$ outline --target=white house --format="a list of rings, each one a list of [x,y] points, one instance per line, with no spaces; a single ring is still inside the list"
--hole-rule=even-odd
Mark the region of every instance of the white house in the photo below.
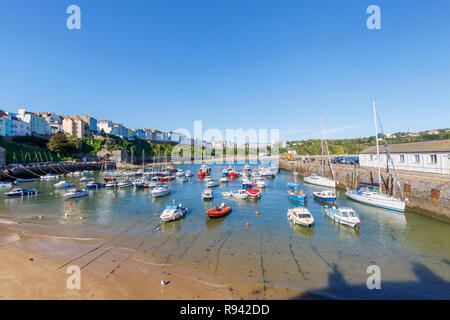
[[[391,144],[389,147],[391,153],[395,168],[401,170],[420,172],[425,172],[443,174],[450,174],[450,139],[445,140],[437,140],[418,142]],[[377,159],[376,147],[372,146],[362,152],[359,157],[360,166],[367,167],[377,167],[378,160]],[[391,167],[387,157],[383,143],[380,147],[380,164],[381,168]]]

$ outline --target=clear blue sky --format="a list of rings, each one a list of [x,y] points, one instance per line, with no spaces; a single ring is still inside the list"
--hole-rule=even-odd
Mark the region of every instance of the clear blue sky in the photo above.
[[[82,1],[48,0],[42,1],[0,0],[0,107],[12,112],[22,105],[33,111],[53,111],[64,114],[87,113],[97,118],[122,122],[129,127],[146,127],[167,130],[182,128],[192,129],[194,120],[203,120],[204,128],[268,128],[279,128],[284,139],[309,138],[319,136],[319,114],[323,115],[328,138],[355,137],[373,135],[371,98],[376,96],[378,109],[387,132],[450,127],[450,0],[418,1],[375,1],[202,0]],[[367,30],[366,25],[366,8],[371,4],[380,5],[382,30]],[[82,30],[66,29],[66,8],[71,4],[80,5]]]

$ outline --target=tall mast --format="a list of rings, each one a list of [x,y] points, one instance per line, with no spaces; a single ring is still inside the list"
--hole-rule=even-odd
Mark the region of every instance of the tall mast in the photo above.
[[[325,177],[325,170],[323,158],[323,130],[322,115],[320,116],[321,132],[321,156],[322,172],[322,177]]]
[[[374,116],[375,131],[376,137],[375,135],[376,141],[377,159],[378,175],[378,179],[380,193],[382,191],[381,182],[381,178],[380,159],[379,149],[378,138],[378,134],[377,119],[375,103],[375,102],[374,98],[372,101]]]

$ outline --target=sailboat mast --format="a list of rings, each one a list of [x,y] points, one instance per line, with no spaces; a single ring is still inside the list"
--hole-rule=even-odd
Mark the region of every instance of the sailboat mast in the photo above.
[[[380,158],[379,150],[378,135],[377,117],[376,113],[375,100],[373,99],[372,101],[374,116],[375,131],[376,137],[375,135],[376,141],[377,158],[378,176],[378,180],[380,192],[382,191],[381,182],[381,177]]]
[[[325,170],[323,158],[323,127],[322,116],[320,116],[321,132],[321,156],[322,172],[322,177],[325,177]]]

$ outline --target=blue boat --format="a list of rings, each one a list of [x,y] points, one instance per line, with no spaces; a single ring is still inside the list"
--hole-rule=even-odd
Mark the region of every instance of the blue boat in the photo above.
[[[292,200],[299,202],[305,202],[307,197],[303,190],[296,189],[292,189],[288,191],[289,197]]]
[[[35,179],[22,179],[18,178],[17,177],[16,182],[22,183],[31,182],[35,182]]]
[[[106,187],[106,183],[99,183],[95,182],[91,182],[86,185],[87,190],[88,189],[93,189],[102,188]]]
[[[333,191],[329,190],[326,190],[318,192],[313,192],[313,195],[316,200],[327,203],[331,204],[335,204],[336,202],[336,193]]]
[[[32,195],[37,194],[37,190],[35,189],[30,189],[16,188],[9,192],[5,193],[6,195],[11,197],[15,196],[19,196]]]

